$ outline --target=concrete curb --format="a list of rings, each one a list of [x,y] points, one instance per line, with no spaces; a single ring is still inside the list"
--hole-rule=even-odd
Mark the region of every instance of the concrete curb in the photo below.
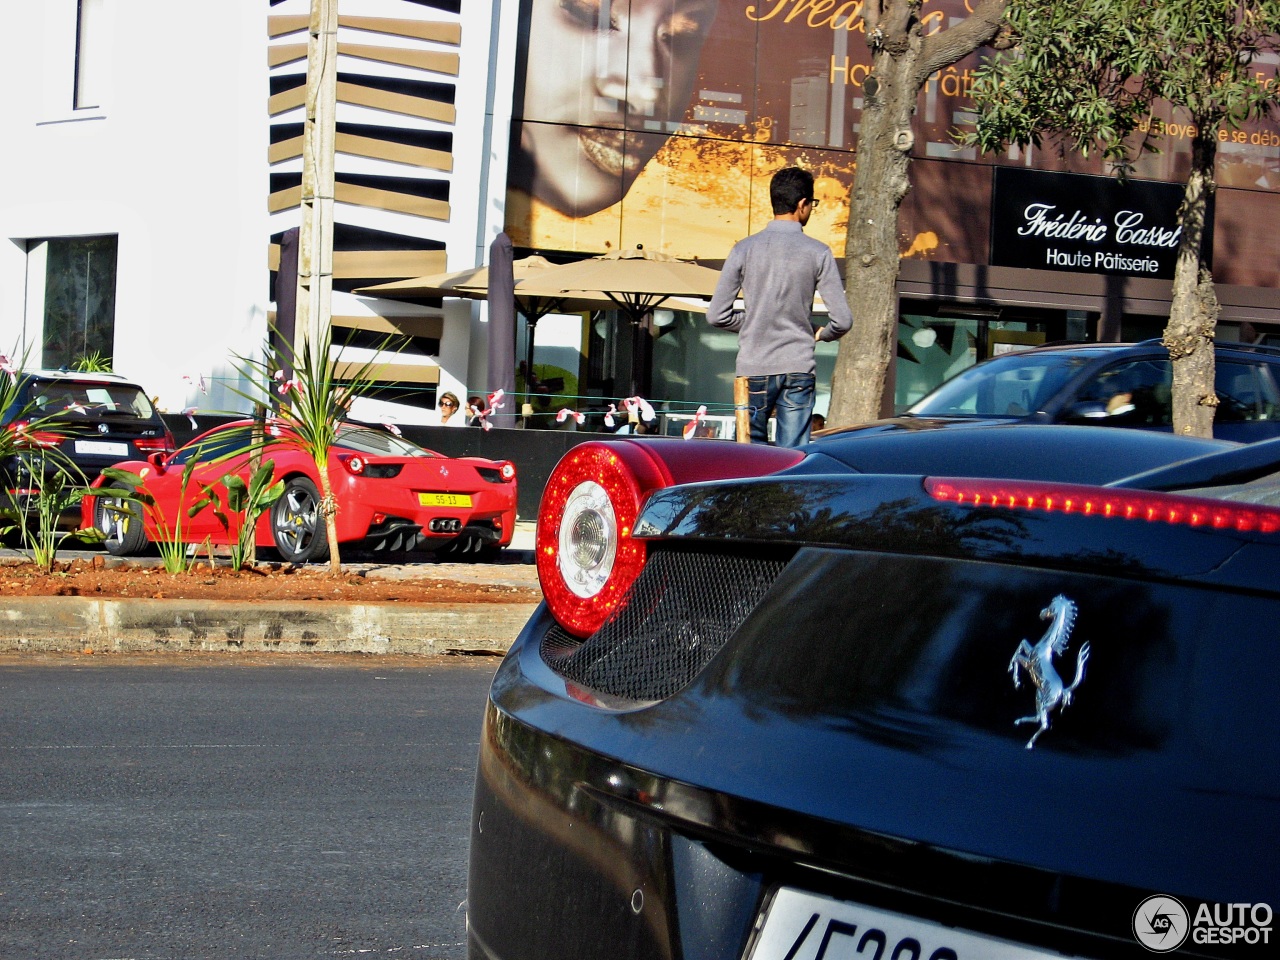
[[[224,604],[213,600],[95,599],[76,597],[8,598],[0,608],[0,651],[7,652],[275,652],[319,652],[429,655],[463,651],[505,652],[537,606],[529,603],[420,604],[409,603],[355,604],[322,601]]]

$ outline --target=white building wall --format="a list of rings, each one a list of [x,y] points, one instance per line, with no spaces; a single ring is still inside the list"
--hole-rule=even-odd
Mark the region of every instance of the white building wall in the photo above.
[[[268,17],[307,14],[310,0],[243,0],[211,7],[168,0],[104,0],[103,93],[100,109],[73,110],[77,0],[44,0],[37,4],[11,4],[6,11],[6,56],[0,60],[0,128],[6,136],[0,167],[0,353],[39,353],[43,278],[40,239],[108,234],[119,236],[113,363],[117,371],[141,382],[165,409],[243,409],[246,403],[234,393],[236,357],[258,353],[265,338],[270,302],[268,252],[272,236],[297,223],[297,209],[270,214],[271,174],[301,169],[300,159],[269,164],[270,124],[302,119],[300,109],[271,118],[268,109],[272,75],[305,72],[305,62],[268,68]],[[452,135],[453,169],[438,173],[339,153],[337,170],[366,176],[441,177],[449,181],[449,218],[435,219],[340,202],[336,219],[349,225],[441,244],[450,271],[483,263],[503,221],[511,99],[519,4],[497,0],[463,0],[457,13],[405,0],[338,0],[341,16],[454,21],[460,25],[459,74],[426,78],[455,84],[456,121],[450,125],[348,104],[339,105],[339,122],[447,130]],[[351,316],[442,315],[439,387],[462,395],[486,391],[487,327],[483,305],[450,299],[442,310],[350,293],[335,293],[333,313]],[[422,70],[341,55],[338,70],[355,74],[423,80]],[[342,27],[339,42],[413,45],[414,41]]]
[[[38,238],[118,234],[114,361],[116,371],[139,381],[169,409],[230,407],[236,399],[225,390],[232,354],[253,351],[265,333],[267,221],[265,3],[225,3],[214,17],[206,5],[157,0],[105,0],[101,108],[73,111],[76,0],[43,0],[38,4],[10,4],[6,10],[6,54],[0,61],[0,126],[6,138],[0,195],[0,351],[24,344],[38,357],[40,332],[29,323],[39,312],[30,308],[26,246]],[[201,396],[193,385],[202,378],[211,392]]]

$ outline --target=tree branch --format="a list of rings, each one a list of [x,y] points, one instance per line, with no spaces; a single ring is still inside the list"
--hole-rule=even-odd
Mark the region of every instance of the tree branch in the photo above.
[[[1008,7],[1010,0],[981,0],[970,16],[958,24],[922,40],[916,83],[921,86],[933,74],[956,62],[996,36]]]

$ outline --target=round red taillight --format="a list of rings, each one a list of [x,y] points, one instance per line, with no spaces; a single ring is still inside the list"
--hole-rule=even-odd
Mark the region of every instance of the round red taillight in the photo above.
[[[360,456],[352,456],[343,460],[344,465],[351,474],[358,475],[364,474],[366,463]]]
[[[510,481],[514,479],[516,475],[515,465],[509,462],[503,462],[500,468],[500,476],[505,481]]]
[[[544,597],[555,619],[568,631],[583,638],[596,631],[616,609],[643,568],[646,554],[645,542],[632,538],[632,531],[647,492],[666,483],[654,461],[635,447],[589,442],[573,448],[554,470],[544,491],[536,534],[536,561]]]

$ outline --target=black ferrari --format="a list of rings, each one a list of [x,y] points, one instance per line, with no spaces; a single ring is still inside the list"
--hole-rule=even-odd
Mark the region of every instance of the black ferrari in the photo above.
[[[1100,428],[1027,425],[824,438],[799,451],[713,441],[637,440],[582,443],[561,460],[545,490],[535,549],[545,599],[497,671],[484,721],[472,820],[468,921],[470,957],[486,960],[947,960],[1001,958],[1275,955],[1273,907],[1280,908],[1280,643],[1280,440],[1246,446]]]

